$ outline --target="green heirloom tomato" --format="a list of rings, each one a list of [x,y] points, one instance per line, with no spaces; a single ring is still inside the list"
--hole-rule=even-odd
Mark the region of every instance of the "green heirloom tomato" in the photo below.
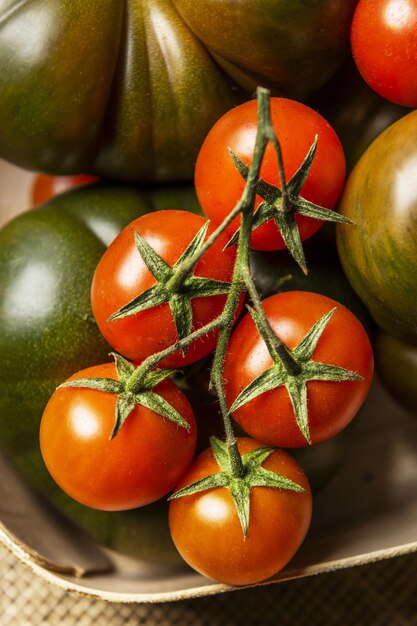
[[[379,326],[390,333],[412,343],[417,343],[417,196],[416,191],[417,169],[417,110],[402,118],[382,133],[365,152],[349,177],[340,205],[340,212],[354,222],[356,226],[337,226],[337,241],[340,258],[349,281]]]
[[[43,409],[53,390],[70,375],[82,368],[107,361],[110,348],[99,334],[90,307],[90,288],[94,270],[106,247],[122,228],[139,215],[153,210],[181,207],[198,211],[198,204],[191,188],[143,192],[133,188],[107,185],[93,185],[71,191],[17,217],[0,230],[0,443],[30,483],[46,494],[74,519],[92,531],[102,542],[132,553],[139,551],[142,557],[161,553],[170,542],[166,520],[151,522],[163,537],[154,548],[149,540],[148,513],[124,515],[93,512],[74,503],[53,484],[41,459],[38,440],[39,424]],[[144,523],[145,528],[142,533],[143,539],[131,540]]]
[[[357,0],[211,0],[104,0],[89,2],[85,0],[0,0],[0,155],[24,167],[60,174],[87,173],[127,180],[168,180],[191,179],[195,157],[205,135],[216,120],[240,98],[242,86],[250,95],[258,83],[271,87],[280,95],[304,98],[327,80],[343,58],[348,43],[350,22]]]
[[[384,332],[380,331],[376,338],[375,347],[375,364],[380,377],[385,387],[401,405],[414,415],[417,415],[417,346],[403,341]]]

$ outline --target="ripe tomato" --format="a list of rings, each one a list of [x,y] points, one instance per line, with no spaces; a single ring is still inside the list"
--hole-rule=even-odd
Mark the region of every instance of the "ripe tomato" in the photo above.
[[[169,510],[169,522],[172,538],[180,554],[189,565],[204,575],[222,582],[235,585],[251,584],[270,577],[279,571],[293,556],[303,541],[310,523],[312,507],[311,493],[308,481],[303,471],[296,461],[284,451],[275,450],[262,465],[266,469],[280,474],[299,484],[305,491],[299,492],[267,487],[252,487],[250,495],[250,517],[248,533],[245,540],[230,490],[222,487],[171,500]],[[219,466],[210,448],[197,457],[178,485],[177,490],[219,471]],[[242,438],[237,441],[241,455],[251,450],[262,447],[260,443],[248,438]]]
[[[92,308],[98,327],[108,342],[119,352],[131,360],[139,361],[176,343],[178,339],[177,329],[168,303],[164,303],[150,309],[109,322],[109,317],[137,296],[156,284],[156,280],[145,264],[136,246],[134,234],[137,233],[172,267],[182,254],[206,221],[203,217],[183,211],[169,210],[147,214],[134,221],[124,229],[109,247],[99,263],[92,284]],[[232,277],[235,257],[235,248],[223,249],[229,239],[222,235],[200,260],[195,267],[193,274],[201,277],[230,282]],[[193,322],[193,330],[206,324],[222,313],[226,296],[217,295],[191,299]],[[208,354],[214,348],[218,332],[213,332],[191,345],[185,356],[178,352],[160,362],[163,367],[175,367],[193,362]],[[215,228],[209,226],[208,234]]]
[[[31,193],[32,205],[35,206],[42,204],[53,197],[62,193],[74,187],[97,181],[97,177],[89,175],[57,176],[52,176],[44,174],[38,174],[34,180]]]
[[[324,330],[312,355],[312,361],[345,368],[362,376],[363,380],[337,382],[333,381],[311,380],[307,381],[307,402],[309,427],[312,443],[318,443],[331,437],[343,429],[357,413],[369,390],[373,372],[373,357],[369,340],[361,324],[350,311],[330,298],[314,293],[296,291],[277,294],[263,301],[264,311],[275,333],[290,349],[294,349],[318,320],[332,309],[337,308]],[[306,447],[307,441],[296,422],[292,404],[287,389],[282,385],[254,398],[233,412],[233,417],[244,430],[257,439],[270,445],[286,447]],[[246,315],[235,329],[228,347],[224,370],[227,400],[230,407],[244,389],[271,366],[273,362],[265,343],[260,336],[250,315]]]
[[[40,434],[41,452],[46,465],[53,478],[68,495],[85,505],[101,510],[122,510],[135,508],[157,500],[172,490],[180,477],[192,460],[196,443],[195,419],[190,404],[182,392],[170,380],[165,380],[153,390],[170,403],[190,425],[190,431],[138,404],[129,415],[116,436],[110,440],[115,420],[116,395],[91,389],[71,387],[61,387],[56,390],[47,405],[41,421]],[[67,380],[73,380],[81,378],[110,378],[117,380],[116,367],[112,363],[86,368]]]
[[[317,134],[318,142],[315,158],[307,179],[301,191],[301,197],[329,209],[334,207],[342,191],[345,177],[345,161],[342,147],[336,134],[329,124],[315,111],[301,103],[283,98],[271,98],[270,103],[273,126],[281,144],[287,183],[302,163]],[[229,111],[213,126],[206,138],[198,155],[195,172],[195,185],[198,198],[205,214],[216,223],[220,223],[233,208],[241,197],[245,182],[235,165],[228,150],[229,147],[248,166],[251,162],[257,128],[257,102],[252,100]],[[253,248],[261,250],[277,250],[286,247],[274,222],[270,220],[253,232],[251,242]],[[261,170],[261,177],[270,184],[281,187],[276,156],[273,146],[268,144]],[[318,230],[322,222],[304,216],[296,215],[301,237],[305,240]],[[228,233],[233,234],[239,226],[240,217],[233,220]],[[262,201],[258,195],[256,206]]]
[[[364,79],[378,94],[395,103],[410,107],[417,107],[417,78],[416,74],[417,54],[417,0],[361,0],[356,8],[352,23],[351,34],[351,41],[353,56],[358,68]]]

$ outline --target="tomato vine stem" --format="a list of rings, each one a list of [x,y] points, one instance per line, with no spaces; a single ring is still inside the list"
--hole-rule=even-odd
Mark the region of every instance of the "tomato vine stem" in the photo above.
[[[129,383],[131,388],[135,387],[151,369],[156,367],[162,360],[178,350],[188,348],[193,341],[215,330],[220,331],[211,372],[211,383],[218,396],[225,429],[226,441],[232,474],[238,478],[244,477],[245,469],[237,445],[231,421],[230,410],[227,404],[223,374],[223,369],[227,347],[243,293],[247,292],[258,314],[270,353],[280,360],[287,373],[298,374],[299,366],[284,343],[275,335],[264,313],[261,302],[250,272],[249,258],[253,216],[261,167],[267,145],[271,142],[274,146],[277,157],[284,211],[291,211],[291,206],[285,176],[281,147],[272,125],[270,109],[270,91],[259,86],[257,90],[258,108],[258,127],[252,161],[249,168],[243,193],[235,207],[198,250],[180,267],[175,279],[176,286],[186,279],[193,270],[197,262],[240,213],[241,223],[238,236],[236,260],[231,285],[223,311],[217,318],[166,349],[147,358],[137,369]]]

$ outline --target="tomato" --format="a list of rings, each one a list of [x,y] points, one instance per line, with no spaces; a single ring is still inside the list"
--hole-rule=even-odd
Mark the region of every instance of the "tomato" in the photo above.
[[[308,424],[312,443],[318,443],[331,437],[343,429],[356,414],[366,397],[372,380],[373,368],[372,350],[367,335],[357,318],[344,307],[328,297],[308,292],[297,291],[277,294],[263,301],[263,308],[274,332],[292,350],[299,344],[316,322],[333,308],[337,307],[321,335],[312,355],[312,361],[341,367],[360,375],[363,379],[338,382],[326,380],[307,380],[307,393]],[[282,385],[253,398],[234,412],[233,417],[246,432],[267,444],[285,447],[303,447],[307,445],[307,441],[295,419],[294,411],[287,389]],[[242,391],[274,363],[265,344],[260,336],[250,315],[246,315],[233,332],[225,360],[224,375],[228,405],[232,405]]]
[[[96,177],[89,175],[57,176],[51,176],[43,174],[38,174],[34,180],[31,192],[32,204],[34,206],[42,204],[57,195],[74,187],[87,184],[98,180]]]
[[[122,510],[134,508],[153,502],[172,490],[181,475],[192,460],[196,443],[195,418],[187,399],[172,382],[165,380],[152,390],[175,408],[191,427],[189,431],[139,404],[132,411],[114,438],[110,439],[114,426],[117,395],[93,389],[71,387],[59,387],[48,402],[42,418],[40,430],[40,442],[42,455],[49,472],[62,489],[74,499],[90,507],[105,510]],[[107,378],[118,380],[115,364],[110,363],[84,369],[67,380],[85,378]]]
[[[355,222],[355,227],[337,226],[337,246],[343,268],[350,283],[379,326],[388,333],[410,343],[417,343],[417,293],[416,286],[417,240],[416,234],[417,224],[416,170],[417,152],[417,112],[413,111],[396,122],[377,137],[361,158],[348,179],[339,207],[341,213]]]
[[[109,321],[109,317],[133,299],[157,283],[156,279],[146,266],[136,246],[134,234],[138,233],[171,267],[176,263],[206,221],[203,217],[181,211],[161,211],[143,216],[126,227],[110,246],[100,261],[94,276],[92,286],[92,309],[99,328],[106,340],[119,352],[131,360],[139,361],[176,343],[179,338],[173,315],[167,302],[124,318]],[[223,249],[228,240],[226,236],[221,236],[195,266],[194,275],[227,282],[231,281],[235,257],[234,248]],[[196,297],[191,300],[193,325],[193,330],[216,318],[223,311],[226,295],[216,295],[208,297]],[[214,332],[194,342],[184,356],[178,352],[163,360],[161,366],[175,367],[193,362],[208,354],[214,347],[218,333]],[[209,226],[208,234],[215,228]]]
[[[62,175],[83,172],[117,180],[146,181],[190,180],[198,150],[211,125],[227,110],[261,84],[287,96],[302,99],[326,82],[340,64],[348,49],[350,23],[356,0],[319,0],[294,4],[293,0],[108,0],[102,2],[39,0],[34,5],[26,1],[16,5],[3,0],[0,5],[0,156],[28,169]]]
[[[243,585],[261,581],[275,574],[292,558],[306,535],[311,518],[312,500],[308,481],[299,464],[284,451],[275,450],[262,465],[266,469],[280,474],[299,484],[305,491],[299,492],[267,487],[252,487],[250,495],[250,518],[248,532],[245,540],[232,496],[229,489],[222,487],[171,500],[169,508],[169,524],[173,540],[182,557],[192,567],[206,576],[228,584]],[[219,466],[209,448],[199,455],[177,485],[177,490],[219,471]],[[242,455],[261,446],[259,442],[242,437],[238,442],[239,451]]]
[[[318,144],[314,162],[301,192],[302,197],[329,209],[334,207],[342,191],[345,177],[345,161],[342,147],[336,134],[326,121],[316,112],[301,103],[282,98],[271,98],[271,112],[273,125],[282,147],[287,183],[302,163],[317,134]],[[204,213],[216,223],[220,223],[237,203],[243,192],[245,181],[235,166],[228,149],[232,150],[246,165],[250,165],[257,131],[257,102],[253,100],[229,111],[216,123],[207,136],[198,155],[195,173],[196,192]],[[253,248],[263,250],[283,249],[285,245],[274,222],[270,220],[253,231],[251,242]],[[277,161],[273,145],[268,144],[261,170],[261,177],[267,182],[280,188],[280,182]],[[303,241],[319,229],[322,222],[303,216],[295,215]],[[240,218],[236,218],[228,229],[232,235],[239,226]],[[261,199],[258,195],[256,205],[260,205]]]
[[[408,107],[417,107],[417,79],[415,70],[417,59],[417,0],[360,0],[354,14],[351,30],[351,41],[353,56],[360,72],[367,83],[378,93],[389,100]]]

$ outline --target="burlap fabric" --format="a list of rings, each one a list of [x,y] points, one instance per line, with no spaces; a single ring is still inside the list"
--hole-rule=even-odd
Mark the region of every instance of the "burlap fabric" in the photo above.
[[[403,556],[370,565],[255,589],[233,592],[213,597],[165,604],[121,605],[87,599],[63,592],[38,579],[0,545],[0,626],[100,626],[108,624],[112,626],[212,626],[256,625],[267,626],[411,626],[417,625],[417,555]]]

